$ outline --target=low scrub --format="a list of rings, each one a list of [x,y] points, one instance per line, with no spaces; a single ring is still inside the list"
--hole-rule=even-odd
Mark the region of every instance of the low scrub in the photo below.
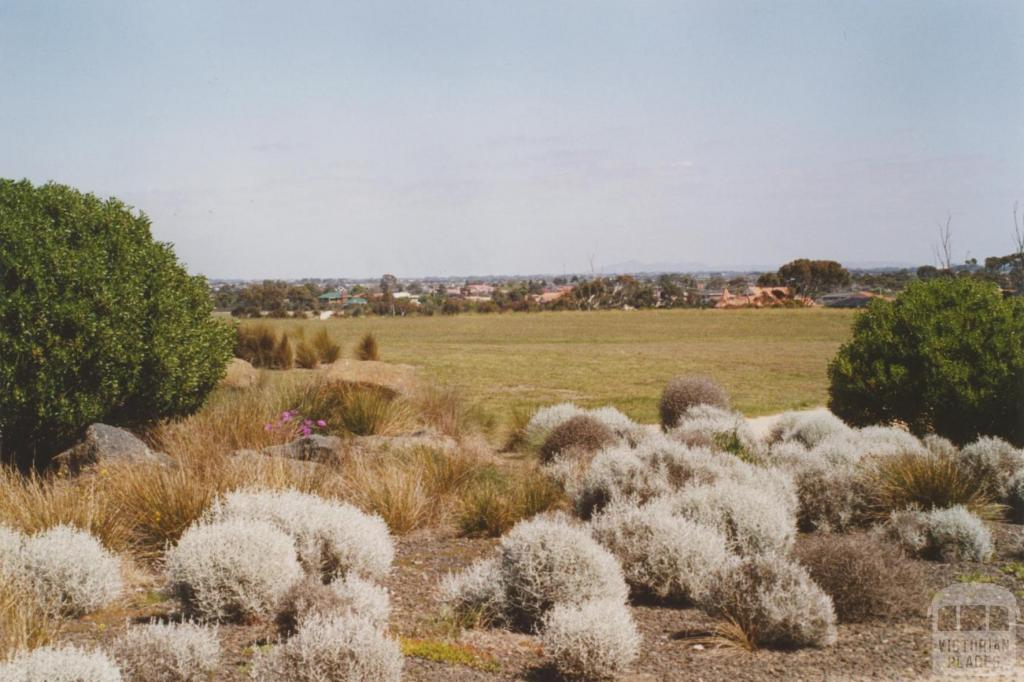
[[[957,506],[947,509],[934,509],[926,512],[912,511],[894,512],[889,521],[890,535],[906,550],[923,558],[945,562],[966,561],[986,561],[993,552],[992,538],[983,521],[964,507]]]
[[[255,661],[251,677],[258,682],[278,682],[283,679],[292,682],[320,682],[324,680],[358,680],[362,682],[396,682],[400,679],[404,661],[399,645],[367,621],[356,618],[314,616],[303,623],[292,637]]]
[[[300,563],[308,574],[326,581],[352,573],[375,578],[386,576],[394,556],[394,546],[386,525],[380,517],[365,514],[352,505],[292,490],[247,490],[231,492],[217,500],[205,516],[206,522],[255,522],[268,523],[291,538]]]
[[[626,670],[638,657],[641,638],[627,606],[623,602],[595,600],[578,604],[558,604],[547,613],[542,626],[541,638],[545,653],[551,665],[562,677],[570,679],[595,680],[612,679]]]
[[[153,622],[147,624],[130,626],[122,637],[112,647],[113,655],[125,677],[133,682],[201,682],[212,679],[217,671],[221,655],[221,650],[217,632],[212,628],[192,623]]]
[[[167,553],[165,560],[169,591],[181,600],[185,613],[205,621],[228,621],[249,622],[271,617],[282,595],[303,575],[292,538],[267,522],[237,519],[216,523],[202,523],[191,527]]]
[[[707,604],[711,612],[725,619],[728,624],[723,632],[731,632],[745,646],[752,648],[766,647],[779,648],[819,647],[831,645],[836,639],[835,615],[830,597],[817,586],[803,568],[778,555],[771,554],[749,557],[724,571],[720,579],[713,584]]]
[[[894,544],[875,534],[852,533],[847,535],[815,534],[806,536],[798,543],[795,555],[799,563],[806,568],[811,577],[831,598],[839,622],[861,622],[877,618],[893,618],[920,612],[923,604],[927,603],[924,572],[918,563],[910,559]]]
[[[729,408],[729,400],[728,395],[720,385],[709,377],[696,375],[697,376],[681,376],[674,378],[668,382],[663,392],[659,405],[660,418],[663,429],[668,430],[677,426],[682,416],[691,408],[698,405],[708,405],[724,409]]]
[[[315,617],[330,617],[361,618],[382,631],[387,625],[390,612],[390,601],[388,593],[384,588],[356,576],[348,576],[326,584],[315,578],[308,577],[297,583],[285,594],[280,603],[275,620],[279,632],[286,637],[292,635],[309,619]]]
[[[122,682],[122,676],[114,662],[104,653],[97,651],[89,651],[73,646],[56,647],[44,646],[33,650],[20,652],[5,663],[0,663],[0,682]]]
[[[743,556],[770,553],[787,554],[792,547],[796,533],[795,518],[789,509],[772,491],[727,480],[722,480],[712,485],[688,487],[671,498],[671,506],[674,513],[697,523],[716,530],[724,537],[732,551]]]
[[[593,518],[590,525],[593,536],[620,561],[627,582],[635,593],[674,601],[703,602],[722,568],[735,560],[735,555],[729,550],[726,538],[716,530],[674,515],[670,501],[662,498],[640,506],[628,501],[619,502],[610,506]]]
[[[11,654],[45,645],[57,637],[64,628],[65,620],[41,602],[32,586],[22,577],[14,573],[3,571],[0,575],[0,660],[6,660]]]
[[[587,414],[583,414],[572,417],[551,429],[540,448],[539,454],[542,462],[549,463],[558,455],[569,453],[576,457],[593,454],[605,446],[610,444],[616,440],[615,433],[599,420]]]

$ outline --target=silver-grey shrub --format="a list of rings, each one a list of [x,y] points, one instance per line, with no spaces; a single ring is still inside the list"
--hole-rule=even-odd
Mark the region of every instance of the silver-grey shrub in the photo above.
[[[1008,480],[1007,484],[1006,503],[1010,508],[1010,513],[1014,523],[1024,523],[1024,469],[1021,469]]]
[[[368,578],[382,578],[389,572],[394,555],[394,545],[386,524],[379,516],[366,514],[352,505],[293,490],[243,490],[228,493],[214,504],[204,517],[208,522],[236,519],[268,522],[293,538],[300,562],[307,572],[327,580],[352,572]]]
[[[843,421],[827,410],[816,410],[800,412],[787,412],[781,415],[768,435],[766,440],[770,443],[783,442],[797,442],[809,448],[815,447],[827,437],[837,434],[849,434],[852,430]]]
[[[557,604],[545,616],[541,636],[544,651],[551,664],[563,678],[593,680],[611,679],[623,672],[636,660],[639,652],[640,638],[628,607],[620,601],[595,600],[577,604]]]
[[[442,581],[440,598],[450,612],[468,625],[496,625],[505,621],[508,611],[508,606],[503,578],[497,556],[485,559],[478,560],[461,572],[447,575]]]
[[[597,540],[614,554],[621,564],[627,582],[635,592],[675,601],[702,603],[722,567],[737,559],[728,548],[726,538],[716,530],[674,515],[671,500],[659,498],[642,505],[627,501],[613,503],[591,520],[591,532]]]
[[[594,599],[624,602],[629,593],[619,563],[611,553],[600,545],[582,528],[572,525],[560,518],[539,517],[519,523],[501,539],[498,549],[498,564],[505,590],[508,613],[511,621],[523,629],[531,629],[537,625],[547,611],[556,603],[576,604]]]
[[[770,490],[724,479],[714,484],[689,487],[674,495],[671,502],[674,513],[716,530],[725,537],[731,550],[743,556],[773,552],[787,554],[792,547],[796,533],[796,522],[792,511]]]
[[[993,546],[991,535],[984,522],[961,505],[946,509],[934,509],[926,512],[912,511],[894,512],[890,518],[889,527],[891,536],[908,551],[924,558],[948,562],[961,560],[984,561],[992,554]]]
[[[87,651],[74,646],[55,647],[45,646],[33,650],[20,652],[7,662],[0,664],[0,682],[119,682],[123,679],[117,667],[104,653],[97,651]]]
[[[1015,448],[1007,442],[999,438],[983,437],[963,447],[960,453],[959,462],[975,480],[982,482],[997,499],[1005,500],[1010,492],[1010,481],[1016,474],[1024,469],[1024,451]]]
[[[670,436],[686,445],[724,451],[751,459],[756,458],[759,444],[757,437],[742,414],[711,405],[697,405],[688,409],[679,419],[676,426],[669,431]]]
[[[802,567],[779,555],[766,554],[749,557],[723,571],[721,578],[713,584],[707,603],[710,612],[726,619],[741,629],[750,643],[756,646],[781,647],[819,647],[833,644],[836,638],[835,617],[832,601],[813,581]]]
[[[0,525],[0,576],[6,576],[16,573],[24,540],[23,534],[6,526]]]
[[[192,623],[153,622],[143,625],[131,626],[112,648],[112,654],[118,663],[127,682],[201,682],[211,679],[219,665],[221,653],[220,645],[216,629]]]
[[[78,615],[90,613],[107,606],[120,596],[123,585],[119,559],[103,547],[93,535],[71,526],[59,525],[25,538],[14,569],[34,590],[44,608],[66,615]]]
[[[324,682],[329,680],[369,682],[397,682],[401,677],[403,658],[399,645],[368,621],[357,617],[330,616],[316,615],[304,621],[294,636],[256,660],[251,675],[252,679],[261,682]]]
[[[271,615],[285,592],[302,577],[303,572],[297,558],[292,538],[267,522],[234,519],[215,523],[197,523],[187,529],[177,544],[166,553],[165,562],[169,588],[181,601],[186,612],[204,620],[235,620],[244,621],[262,619]]]

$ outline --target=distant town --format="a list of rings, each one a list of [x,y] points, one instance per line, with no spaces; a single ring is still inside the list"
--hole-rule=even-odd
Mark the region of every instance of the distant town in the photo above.
[[[669,308],[707,308],[824,307],[855,308],[866,306],[874,297],[890,298],[914,281],[941,276],[975,277],[997,282],[1009,296],[1022,289],[1012,255],[942,267],[847,269],[836,261],[797,259],[773,272],[733,271],[678,273],[669,272],[604,275],[557,275],[400,278],[387,273],[378,279],[322,278],[254,281],[215,279],[209,281],[216,310],[238,317],[335,317],[370,315],[422,315],[519,311]]]

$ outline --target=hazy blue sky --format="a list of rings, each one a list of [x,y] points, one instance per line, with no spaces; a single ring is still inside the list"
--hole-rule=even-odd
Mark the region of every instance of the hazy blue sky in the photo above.
[[[434,2],[63,2],[0,0],[0,176],[53,180],[122,199],[150,214],[156,237],[173,243],[191,269],[214,277],[352,276],[584,271],[626,261],[775,265],[800,255],[854,261],[931,262],[937,223],[951,213],[956,259],[1009,252],[1013,201],[1024,200],[1024,2],[838,1],[773,2],[511,1]]]

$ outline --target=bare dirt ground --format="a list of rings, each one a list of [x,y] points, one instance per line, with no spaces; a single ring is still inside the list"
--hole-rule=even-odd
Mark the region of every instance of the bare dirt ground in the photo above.
[[[926,602],[918,612],[901,620],[840,625],[837,644],[829,648],[792,651],[748,651],[714,641],[709,635],[715,622],[696,609],[647,604],[633,605],[632,611],[643,638],[639,661],[624,679],[638,681],[670,680],[727,681],[760,680],[906,680],[930,678],[930,629]],[[543,651],[538,639],[531,635],[488,629],[459,631],[443,618],[436,591],[443,577],[490,553],[497,540],[460,538],[452,531],[435,529],[398,537],[395,566],[386,584],[392,597],[391,632],[407,645],[418,643],[454,645],[467,660],[466,664],[428,660],[412,654],[406,657],[404,679],[424,682],[486,680],[554,680],[543,667]],[[107,643],[121,632],[129,621],[142,622],[154,617],[176,618],[175,604],[160,595],[156,576],[151,571],[133,570],[131,594],[121,606],[78,621],[61,639],[88,645]],[[956,582],[972,581],[991,582],[1007,587],[1021,598],[1024,593],[1024,572],[1013,574],[1014,561],[1009,558],[1012,526],[995,528],[1000,559],[985,563],[940,564],[924,561],[928,594]],[[245,680],[253,658],[275,641],[272,627],[265,625],[222,625],[218,633],[224,648],[224,663],[217,680]],[[1024,658],[1024,646],[1018,646],[1019,660]],[[1024,680],[1024,659],[1020,664]]]

